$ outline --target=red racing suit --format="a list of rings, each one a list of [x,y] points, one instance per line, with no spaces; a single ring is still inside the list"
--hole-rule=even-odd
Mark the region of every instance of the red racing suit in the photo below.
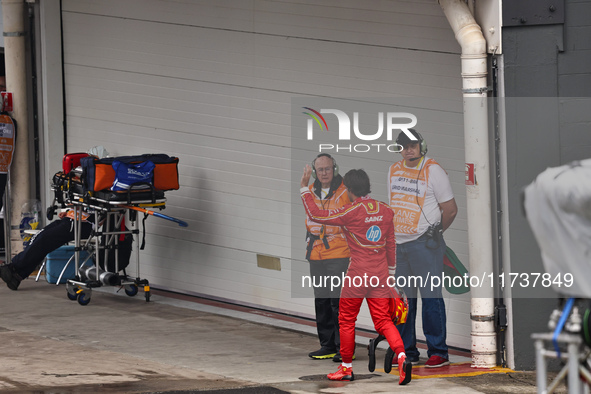
[[[355,344],[355,324],[363,299],[366,298],[376,331],[385,336],[391,348],[398,354],[404,351],[404,346],[397,329],[392,321],[391,299],[395,294],[392,288],[394,284],[388,282],[388,277],[394,272],[396,259],[396,247],[394,229],[394,211],[386,204],[375,200],[367,196],[358,198],[352,203],[341,208],[330,210],[322,210],[317,207],[312,194],[308,188],[301,188],[301,195],[307,215],[315,222],[343,227],[351,255],[351,261],[342,288],[339,306],[339,319],[341,343],[341,355],[344,363],[352,362]]]

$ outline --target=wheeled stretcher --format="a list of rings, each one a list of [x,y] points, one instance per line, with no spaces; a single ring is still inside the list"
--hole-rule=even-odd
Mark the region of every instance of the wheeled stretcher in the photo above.
[[[149,280],[140,278],[140,261],[139,252],[142,248],[139,241],[140,233],[138,211],[145,211],[144,223],[149,213],[157,215],[154,210],[165,209],[166,201],[163,190],[158,190],[151,186],[146,189],[115,192],[109,190],[89,191],[84,187],[81,173],[71,171],[67,173],[59,172],[54,175],[52,188],[55,194],[55,200],[64,208],[69,208],[73,213],[73,226],[75,249],[73,261],[75,265],[75,278],[66,281],[67,297],[71,300],[77,300],[80,305],[86,305],[90,302],[93,289],[104,286],[120,286],[128,296],[134,296],[143,288],[146,301],[150,300]],[[133,239],[136,271],[136,278],[128,276],[119,260],[121,242],[131,235]],[[83,222],[89,215],[93,215],[93,230],[89,238],[83,240],[81,228]],[[56,212],[57,204],[48,209],[48,220]],[[81,251],[88,252],[88,257],[81,259]],[[171,217],[165,217],[176,220],[180,225],[187,224]]]
[[[126,202],[103,201],[92,198],[69,200],[76,218],[74,222],[74,234],[75,252],[74,256],[75,270],[75,278],[67,281],[66,285],[68,299],[77,300],[80,305],[87,305],[90,301],[93,288],[105,286],[121,286],[128,296],[135,296],[142,286],[146,301],[150,301],[150,293],[149,280],[140,278],[139,236],[140,232],[137,212],[131,209]],[[131,233],[133,237],[136,271],[136,277],[130,277],[125,272],[121,273],[118,251],[121,237]],[[82,211],[93,212],[95,221],[92,237],[85,240],[81,239]],[[165,199],[159,199],[153,202],[149,200],[133,201],[131,207],[147,206],[161,208],[165,208]],[[80,255],[82,251],[86,251],[90,257],[82,261]],[[130,228],[124,226],[126,216],[129,218]],[[95,261],[95,265],[87,265],[91,258]],[[108,260],[114,256],[114,261]],[[111,249],[115,253],[110,253]]]

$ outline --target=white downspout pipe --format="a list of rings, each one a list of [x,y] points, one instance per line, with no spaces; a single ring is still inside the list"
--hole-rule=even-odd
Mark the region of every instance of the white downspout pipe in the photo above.
[[[472,367],[485,368],[496,366],[496,336],[494,324],[494,289],[491,283],[493,276],[493,249],[490,172],[487,97],[487,61],[486,42],[481,30],[464,0],[438,0],[461,48],[461,68],[463,84],[465,162],[474,164],[475,184],[466,186],[467,198],[467,217],[470,265],[470,277],[485,278],[485,284],[471,290],[471,340]]]
[[[24,0],[2,0],[2,13],[4,32],[6,76],[7,91],[13,92],[13,108],[12,117],[17,121],[17,139],[15,143],[14,156],[10,171],[11,189],[11,196],[6,196],[12,200],[11,225],[18,228],[21,218],[21,207],[30,197],[29,151],[28,124],[28,109],[26,67],[26,53],[25,4]],[[11,243],[13,253],[22,250],[22,242],[20,238]]]

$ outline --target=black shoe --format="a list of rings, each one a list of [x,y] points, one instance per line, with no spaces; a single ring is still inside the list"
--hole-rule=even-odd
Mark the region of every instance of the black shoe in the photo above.
[[[0,268],[0,276],[2,280],[6,283],[9,289],[16,291],[18,288],[22,280],[19,275],[15,272],[13,267],[9,265],[2,265]]]
[[[330,349],[323,347],[322,348],[316,351],[312,352],[308,354],[309,357],[315,359],[326,359],[333,358],[337,353],[338,352],[334,349]]]
[[[342,362],[342,358],[340,352],[341,351],[337,351],[337,352],[333,358],[333,362]],[[352,358],[353,360],[355,359],[355,355],[354,354]]]

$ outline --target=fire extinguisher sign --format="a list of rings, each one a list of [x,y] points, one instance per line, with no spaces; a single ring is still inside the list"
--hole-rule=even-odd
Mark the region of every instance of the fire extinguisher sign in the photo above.
[[[1,106],[1,111],[4,112],[12,112],[13,110],[13,94],[10,92],[4,92],[4,91],[0,93],[2,101]]]
[[[466,163],[465,166],[465,185],[476,185],[474,168],[474,163]]]
[[[7,115],[1,114],[0,117],[0,174],[8,173],[13,156],[14,149],[15,129],[14,123],[12,119]]]

